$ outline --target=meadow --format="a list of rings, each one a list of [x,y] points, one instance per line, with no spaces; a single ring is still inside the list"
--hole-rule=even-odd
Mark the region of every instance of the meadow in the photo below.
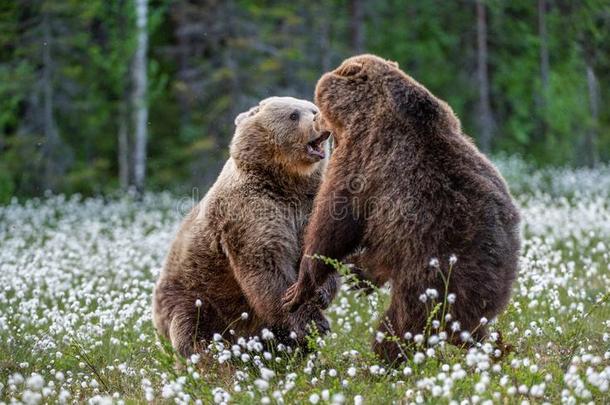
[[[522,210],[523,241],[520,271],[508,309],[497,319],[487,321],[492,331],[501,331],[504,342],[513,348],[500,356],[493,332],[489,341],[469,349],[446,345],[432,325],[429,336],[411,336],[412,354],[406,363],[391,367],[374,357],[369,346],[376,337],[376,328],[388,297],[387,287],[366,296],[344,287],[327,312],[332,324],[330,335],[310,338],[311,353],[304,355],[264,341],[271,336],[240,340],[234,345],[219,339],[210,344],[208,353],[183,360],[178,367],[170,346],[155,335],[150,314],[151,291],[172,238],[183,215],[194,204],[190,195],[183,198],[167,193],[146,194],[140,202],[131,196],[89,198],[56,196],[13,202],[0,208],[0,403],[249,403],[374,404],[397,403],[600,403],[610,403],[610,166],[601,166],[595,169],[534,168],[518,158],[506,157],[496,160]],[[431,307],[444,299],[443,293],[428,293]]]

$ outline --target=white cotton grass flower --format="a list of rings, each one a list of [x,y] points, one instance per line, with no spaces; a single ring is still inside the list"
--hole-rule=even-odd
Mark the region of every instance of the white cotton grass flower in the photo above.
[[[416,364],[420,364],[424,362],[425,358],[425,357],[424,353],[418,352],[414,354],[413,358],[413,362]]]
[[[40,374],[34,373],[27,379],[26,384],[26,386],[32,390],[35,391],[40,391],[44,385],[44,379]]]
[[[261,377],[265,380],[268,381],[272,379],[275,375],[275,372],[272,370],[268,368],[264,367],[263,366],[260,370]]]
[[[202,348],[201,360],[189,357],[184,369],[174,370],[174,362],[165,356],[164,343],[150,326],[150,301],[153,288],[182,215],[175,215],[176,198],[168,194],[143,194],[141,202],[124,198],[91,198],[55,196],[0,205],[0,333],[10,347],[18,342],[23,346],[13,361],[17,366],[0,380],[0,396],[5,402],[40,403],[122,403],[124,394],[105,391],[102,381],[95,378],[83,357],[70,362],[64,350],[76,341],[87,355],[99,360],[100,375],[140,388],[138,402],[203,403],[192,395],[210,373],[202,368],[202,359],[228,363],[234,378],[220,379],[209,395],[209,402],[226,403],[223,391],[251,403],[285,403],[296,396],[304,402],[316,391],[319,403],[329,404],[341,389],[347,394],[346,404],[375,401],[366,387],[361,388],[360,379],[384,380],[391,398],[408,402],[441,400],[478,403],[537,402],[549,397],[563,403],[603,403],[610,389],[609,361],[610,323],[602,304],[596,307],[600,289],[608,285],[610,225],[610,177],[607,169],[555,169],[513,172],[509,164],[507,175],[522,216],[520,268],[508,310],[503,313],[501,329],[507,341],[522,347],[540,347],[528,357],[518,351],[510,360],[496,361],[503,354],[496,346],[499,334],[491,332],[487,341],[473,344],[474,351],[444,357],[445,342],[459,340],[461,334],[455,290],[445,297],[439,287],[437,301],[446,298],[448,306],[430,318],[432,327],[415,343],[412,334],[405,334],[399,343],[408,355],[400,368],[387,370],[377,364],[368,349],[358,354],[354,348],[375,337],[391,292],[385,287],[363,299],[353,299],[355,293],[343,287],[326,313],[335,333],[319,339],[327,346],[298,366],[285,359],[301,352],[292,341],[282,351],[277,343],[239,335],[245,320],[237,313],[238,321]],[[565,370],[553,353],[562,353],[572,326],[582,329],[582,335],[569,341],[574,353]],[[441,255],[437,267],[448,271],[440,275],[455,280],[460,271],[460,261]],[[262,366],[276,372],[262,392],[254,381],[263,379]],[[423,291],[428,312],[436,307],[424,289],[409,291],[416,300]],[[152,353],[136,363],[129,360],[133,351]],[[411,358],[416,351],[426,356],[419,366]],[[435,350],[433,361],[427,362],[430,348]],[[435,329],[437,319],[448,327]],[[308,386],[305,396],[295,392]],[[429,338],[437,332],[438,344]],[[199,327],[207,326],[202,314]],[[496,321],[490,317],[485,326]],[[290,380],[284,373],[295,374]]]
[[[270,340],[274,338],[274,334],[268,329],[264,328],[261,333],[261,336],[263,340]]]
[[[438,291],[435,289],[426,289],[426,290],[425,294],[430,298],[434,300],[435,299],[438,297]]]
[[[457,256],[455,254],[451,254],[449,258],[449,264],[452,266],[456,264],[458,260]]]
[[[254,384],[259,391],[266,391],[269,387],[269,382],[263,379],[256,379],[254,382]]]
[[[200,299],[196,299],[195,304],[196,307],[199,308],[202,306],[202,301]]]
[[[337,393],[333,395],[331,400],[331,404],[338,405],[340,405],[344,403],[345,401],[345,396],[341,393]]]
[[[433,268],[438,269],[440,268],[440,263],[438,259],[439,258],[432,257],[429,262],[429,266]]]
[[[249,314],[246,312],[242,312],[240,316],[241,320],[247,320],[249,318]]]

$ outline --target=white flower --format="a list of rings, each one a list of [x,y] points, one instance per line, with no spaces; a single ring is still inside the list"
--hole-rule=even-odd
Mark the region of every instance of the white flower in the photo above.
[[[202,301],[199,299],[198,298],[195,302],[195,306],[198,308],[202,306]]]
[[[261,333],[261,336],[263,340],[270,340],[274,338],[274,334],[269,330],[265,328],[264,328]]]
[[[436,289],[426,289],[426,295],[432,299],[436,299],[438,297],[438,293]]]
[[[256,379],[254,382],[254,384],[260,392],[261,391],[265,391],[269,388],[269,384],[266,380],[262,379]]]
[[[355,376],[357,371],[355,367],[349,367],[347,371],[348,376],[353,377]]]
[[[429,266],[437,269],[441,266],[440,265],[439,260],[436,258],[432,258],[429,263]]]
[[[247,320],[249,316],[247,312],[243,312],[240,316],[241,319],[243,320]]]
[[[447,302],[450,304],[454,304],[456,300],[456,294],[454,293],[449,293],[447,296]]]
[[[314,405],[318,403],[320,399],[320,396],[318,394],[314,393],[309,396],[309,402]]]
[[[419,300],[423,303],[425,303],[427,300],[427,296],[426,294],[422,294],[419,296]]]
[[[419,364],[423,363],[425,359],[425,355],[423,353],[419,352],[417,352],[413,357],[413,361],[415,364]]]
[[[268,381],[275,376],[275,372],[273,370],[263,367],[260,370],[261,376],[264,380]]]
[[[345,396],[341,393],[337,393],[332,396],[332,404],[336,404],[339,405],[344,403],[345,401]]]
[[[457,261],[458,260],[456,255],[455,254],[451,254],[453,255],[450,255],[449,260],[450,265],[452,265],[453,266]]]
[[[488,319],[486,317],[482,317],[480,320],[480,324],[482,325],[486,325],[488,323]]]
[[[27,379],[26,384],[26,386],[31,389],[35,391],[40,391],[44,385],[44,380],[43,378],[40,374],[34,373]]]

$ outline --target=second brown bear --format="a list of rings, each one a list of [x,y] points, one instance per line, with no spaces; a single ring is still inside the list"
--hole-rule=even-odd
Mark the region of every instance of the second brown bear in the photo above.
[[[359,259],[377,282],[391,281],[391,303],[379,328],[384,334],[403,337],[406,332],[416,334],[424,332],[429,309],[420,297],[429,287],[444,293],[443,276],[447,277],[450,255],[456,255],[458,259],[452,270],[448,291],[457,295],[451,313],[464,330],[475,331],[473,338],[483,339],[487,329],[479,324],[482,317],[493,318],[507,305],[517,270],[520,241],[518,228],[519,215],[505,182],[497,170],[462,131],[460,123],[449,106],[399,69],[396,64],[372,55],[363,55],[346,59],[339,68],[322,76],[316,87],[315,101],[328,125],[334,133],[336,147],[329,163],[326,177],[316,198],[313,213],[305,235],[304,254],[298,280],[284,296],[284,305],[292,311],[311,298],[317,286],[322,285],[335,269],[309,257],[315,254],[341,259],[358,248],[365,252]],[[387,339],[374,342],[374,351],[391,361],[401,357],[401,351],[396,342]]]

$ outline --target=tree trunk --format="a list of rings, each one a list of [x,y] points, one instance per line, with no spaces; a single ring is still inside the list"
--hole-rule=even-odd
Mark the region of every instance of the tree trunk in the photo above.
[[[486,153],[490,153],[493,134],[494,123],[490,103],[489,86],[488,67],[487,62],[488,58],[487,45],[487,31],[486,10],[482,0],[476,0],[477,22],[477,78],[479,89],[479,117],[480,145],[482,150]]]
[[[353,53],[362,53],[364,49],[364,34],[363,25],[364,19],[363,0],[349,0],[350,28],[350,43]]]
[[[55,161],[57,154],[57,150],[60,146],[60,141],[54,116],[54,99],[52,70],[53,61],[51,51],[52,39],[49,14],[45,12],[42,18],[42,31],[43,35],[42,58],[42,79],[41,81],[43,97],[43,125],[44,145],[42,149],[44,164],[44,169],[43,184],[44,189],[54,190],[57,182],[58,174],[57,170],[59,163]]]
[[[585,58],[589,100],[591,116],[591,122],[587,131],[586,140],[586,149],[588,164],[591,166],[596,166],[599,162],[599,156],[597,148],[598,131],[600,98],[599,89],[599,83],[590,58]]]
[[[324,14],[324,7],[319,7],[315,9],[320,13],[315,17],[318,21],[319,27],[319,46],[320,56],[321,72],[328,72],[331,68],[331,57],[330,34],[330,23],[329,19],[330,17]]]
[[[134,127],[134,183],[138,191],[143,191],[146,174],[147,125],[148,117],[147,92],[147,51],[148,45],[147,16],[148,0],[135,0],[137,36],[137,46],[133,63],[133,80],[134,84],[133,99]]]
[[[540,47],[540,62],[541,84],[541,93],[539,96],[539,105],[542,135],[546,138],[548,124],[547,123],[547,104],[549,83],[550,69],[548,45],[548,39],[546,21],[546,17],[547,9],[546,0],[538,0],[538,23]]]
[[[130,184],[130,171],[129,130],[127,108],[124,101],[121,101],[119,108],[118,152],[119,176],[120,186],[123,190],[127,190]]]
[[[547,96],[546,92],[548,88],[549,82],[550,70],[548,44],[548,38],[546,22],[546,15],[547,11],[546,0],[538,0],[538,13],[540,49],[541,84],[542,83],[543,96]]]

